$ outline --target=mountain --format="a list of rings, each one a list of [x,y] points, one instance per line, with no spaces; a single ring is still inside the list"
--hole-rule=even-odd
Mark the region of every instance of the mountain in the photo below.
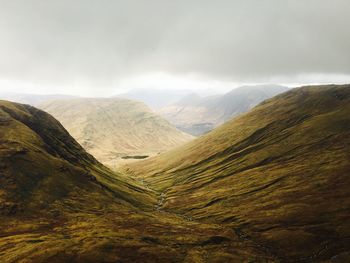
[[[41,207],[46,208],[56,201],[75,193],[71,193],[69,189],[75,185],[88,193],[89,189],[100,188],[100,184],[96,186],[96,180],[112,185],[119,192],[129,192],[134,186],[130,186],[124,182],[118,182],[118,178],[110,179],[111,171],[102,165],[91,155],[86,152],[68,133],[59,122],[46,113],[28,105],[23,105],[4,101],[0,101],[1,146],[0,153],[2,175],[1,180],[3,188],[1,197],[2,203],[2,214],[7,212],[12,213],[34,209],[40,211]],[[121,198],[130,202],[140,195],[136,190],[132,195],[124,194]],[[143,195],[136,200],[150,199]],[[42,198],[49,193],[51,198]],[[142,203],[140,200],[135,203]]]
[[[8,93],[0,93],[0,99],[2,100],[6,100],[25,104],[29,104],[33,106],[36,106],[40,104],[51,100],[64,99],[70,99],[75,98],[74,96],[59,94],[54,94],[44,95],[34,94],[16,93],[12,93],[6,92]]]
[[[126,159],[121,158],[142,158],[168,150],[191,140],[192,136],[184,133],[178,130],[161,117],[155,114],[144,104],[140,102],[118,98],[75,98],[77,99],[48,101],[39,105],[40,108],[48,112],[58,119],[74,138],[90,153],[94,155],[97,159],[105,164],[112,166]]]
[[[329,85],[304,87],[291,90],[263,102],[247,113],[239,116],[219,127],[213,131],[181,147],[156,157],[126,166],[125,172],[142,180],[160,193],[161,199],[160,209],[165,212],[182,214],[196,221],[219,224],[232,229],[242,240],[249,241],[270,255],[278,262],[349,262],[350,258],[350,117],[350,85]]]
[[[287,91],[287,87],[272,85],[261,85],[257,86],[243,86],[235,89],[225,94],[205,97],[201,97],[195,94],[189,94],[177,102],[162,108],[158,111],[164,118],[181,130],[196,136],[203,134],[213,129],[221,124],[242,113],[247,111],[259,103],[280,93]]]
[[[198,262],[205,260],[212,262],[219,261],[223,262],[255,260],[264,261],[272,258],[253,246],[250,241],[241,241],[235,233],[218,225],[190,221],[181,215],[164,213],[155,208],[158,201],[155,193],[139,181],[114,172],[105,167],[83,149],[53,117],[46,113],[33,107],[5,101],[0,102],[0,262],[147,262]]]

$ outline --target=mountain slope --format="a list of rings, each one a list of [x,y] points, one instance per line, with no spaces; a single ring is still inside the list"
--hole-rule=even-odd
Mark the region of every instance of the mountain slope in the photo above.
[[[264,261],[272,257],[267,253],[255,247],[248,241],[242,242],[235,233],[218,225],[193,222],[179,215],[166,213],[153,209],[156,203],[155,192],[149,189],[141,183],[111,171],[99,163],[80,146],[54,118],[42,111],[29,106],[4,101],[0,101],[0,262],[167,262],[240,261],[251,259]]]
[[[105,164],[114,165],[121,157],[142,155],[146,156],[150,155],[154,155],[160,152],[168,150],[184,143],[192,139],[192,136],[179,131],[162,118],[150,111],[148,107],[143,103],[129,100],[116,98],[110,99],[95,99],[82,98],[84,99],[61,100],[51,101],[40,105],[39,107],[48,112],[58,119],[75,139],[89,152],[94,155],[97,159]]]
[[[350,85],[336,86],[304,87],[284,93],[262,103],[246,114],[241,115],[210,133],[184,146],[151,159],[130,165],[124,169],[132,175],[142,179],[162,194],[162,209],[169,212],[181,213],[196,220],[219,223],[229,226],[244,240],[250,240],[275,256],[283,262],[306,262],[342,258],[350,259],[350,176]]]
[[[119,177],[111,177],[111,171],[104,167],[92,156],[85,151],[67,132],[58,122],[49,115],[28,105],[23,105],[2,101],[0,105],[1,113],[0,117],[1,127],[0,133],[1,143],[0,155],[3,175],[1,185],[5,187],[1,190],[3,204],[9,203],[3,207],[3,212],[18,208],[17,202],[25,207],[19,209],[25,211],[27,206],[35,208],[50,206],[52,202],[70,194],[70,187],[76,185],[85,186],[89,189],[95,185],[97,179],[120,193],[119,198],[135,204],[142,204],[141,200],[152,200],[151,196],[147,197],[147,194],[139,194],[143,191],[132,190],[135,186],[130,179]],[[50,193],[50,198],[46,199],[41,197]],[[15,162],[16,166],[11,165]]]
[[[194,94],[188,95],[178,102],[160,109],[159,113],[171,123],[180,129],[194,135],[201,135],[213,129],[219,125],[242,113],[247,111],[259,103],[278,94],[288,90],[286,87],[274,85],[262,85],[258,86],[245,86],[235,89],[230,92],[223,95],[218,95],[206,97],[201,97]]]

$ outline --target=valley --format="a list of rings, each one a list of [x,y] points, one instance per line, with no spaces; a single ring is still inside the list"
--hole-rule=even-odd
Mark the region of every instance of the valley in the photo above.
[[[112,171],[102,165],[82,148],[64,129],[58,122],[49,115],[30,106],[1,101],[0,106],[1,143],[0,156],[1,163],[0,254],[1,262],[133,262],[157,262],[182,261],[192,262],[204,259],[238,259],[247,257],[254,258],[270,258],[252,246],[248,242],[242,243],[232,231],[226,230],[219,225],[188,221],[178,214],[167,213],[154,209],[158,201],[157,193],[134,179]]]
[[[291,90],[264,101],[246,113],[242,114],[205,135],[164,153],[142,160],[143,154],[127,154],[135,162],[123,164],[112,170],[99,162],[78,143],[59,122],[50,115],[29,105],[0,101],[0,201],[0,262],[322,262],[345,262],[350,258],[349,217],[350,193],[348,173],[350,169],[350,85],[331,85],[303,87]],[[60,109],[62,115],[67,111],[61,102],[53,102],[50,109]],[[93,103],[85,107],[87,116],[94,118]],[[70,111],[66,116],[77,119]],[[101,151],[109,145],[101,143]]]
[[[0,263],[350,263],[350,0],[264,1],[159,0],[143,1],[77,0],[71,1],[13,0],[0,3]]]

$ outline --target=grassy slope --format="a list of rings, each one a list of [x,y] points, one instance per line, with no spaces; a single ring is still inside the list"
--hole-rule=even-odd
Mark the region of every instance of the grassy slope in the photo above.
[[[211,133],[175,150],[152,159],[133,164],[126,168],[127,173],[143,179],[163,195],[164,201],[162,206],[164,210],[184,214],[197,220],[219,223],[232,227],[244,239],[249,239],[284,261],[292,260],[303,261],[326,259],[341,253],[350,253],[350,225],[350,177],[350,85],[343,86],[307,87],[293,90],[266,101],[247,113],[218,128]]]
[[[124,155],[138,155],[142,154],[153,155],[182,144],[192,139],[191,136],[181,132],[172,126],[166,121],[157,115],[151,112],[147,106],[140,102],[117,98],[109,99],[80,99],[62,100],[51,101],[40,105],[39,107],[48,112],[60,121],[69,132],[86,150],[92,154],[100,161],[109,165],[114,164],[117,158]]]
[[[218,225],[192,222],[180,216],[153,210],[156,200],[153,192],[137,182],[110,171],[85,152],[81,147],[64,129],[58,122],[49,115],[32,107],[3,101],[0,102],[0,262],[155,262],[201,262],[206,259],[211,262],[253,260],[263,260],[271,257],[267,252],[261,251],[250,241],[243,241],[230,229],[226,229]]]

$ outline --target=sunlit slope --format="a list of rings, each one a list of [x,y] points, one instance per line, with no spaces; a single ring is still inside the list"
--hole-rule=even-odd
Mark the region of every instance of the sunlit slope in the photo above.
[[[128,155],[153,155],[173,148],[191,140],[193,137],[178,130],[159,116],[155,114],[143,103],[120,98],[102,99],[95,98],[91,99],[85,98],[81,99],[61,100],[52,101],[40,105],[40,108],[48,112],[58,119],[69,132],[88,152],[92,154],[100,161],[106,164],[112,165],[121,157]]]
[[[192,222],[180,215],[169,214],[154,209],[157,202],[154,193],[142,184],[112,172],[100,164],[79,145],[56,120],[46,113],[29,106],[0,101],[0,262],[168,262],[191,262],[240,261],[251,259],[261,260],[274,258],[248,241],[243,241],[230,229],[225,229],[217,225]]]
[[[350,250],[349,238],[350,230],[350,85],[336,86],[304,87],[287,92],[264,102],[246,114],[238,117],[207,135],[175,150],[152,159],[131,165],[126,169],[131,174],[143,179],[164,195],[163,209],[183,213],[195,219],[231,224],[237,231],[266,246],[281,259],[306,260],[325,258]]]

